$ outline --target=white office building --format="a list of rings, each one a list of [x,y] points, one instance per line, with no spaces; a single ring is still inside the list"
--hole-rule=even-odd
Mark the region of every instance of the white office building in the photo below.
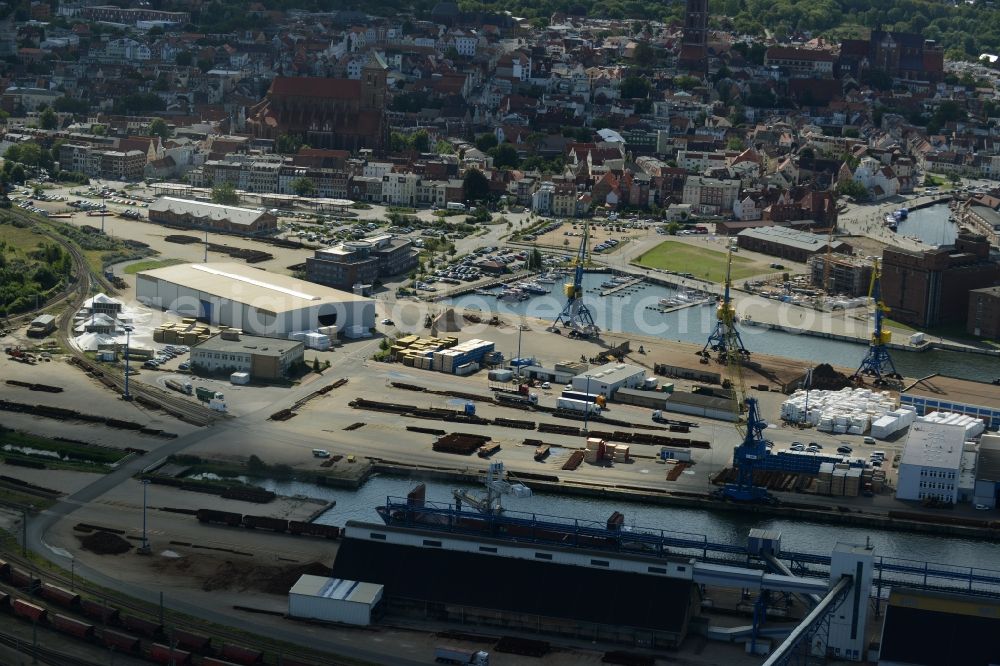
[[[969,452],[974,470],[975,449],[966,453],[965,430],[962,426],[933,423],[918,422],[911,425],[900,463],[896,497],[903,500],[923,500],[927,498],[954,503],[959,501],[964,472],[969,466]]]
[[[586,371],[572,378],[573,391],[587,392],[593,395],[602,394],[609,399],[613,398],[616,391],[621,388],[636,388],[642,386],[647,371],[638,366],[616,363],[610,363]]]

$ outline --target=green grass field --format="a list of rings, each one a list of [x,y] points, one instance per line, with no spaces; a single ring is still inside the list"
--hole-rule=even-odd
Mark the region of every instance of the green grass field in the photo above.
[[[134,274],[138,272],[162,268],[187,262],[183,260],[174,258],[169,259],[159,260],[154,259],[139,261],[131,264],[125,267],[124,272],[127,274]]]
[[[723,282],[725,278],[727,257],[726,253],[699,247],[677,241],[665,241],[635,259],[635,263],[644,267],[673,271],[679,273],[690,273],[695,277],[719,283]],[[772,271],[766,264],[734,255],[732,267],[732,280],[738,280]]]

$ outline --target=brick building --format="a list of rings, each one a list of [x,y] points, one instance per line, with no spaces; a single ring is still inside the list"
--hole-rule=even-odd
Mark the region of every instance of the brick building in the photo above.
[[[827,238],[807,231],[801,231],[781,226],[766,227],[745,229],[737,234],[737,241],[740,248],[762,253],[792,261],[805,263],[814,255],[827,252],[828,242]],[[852,252],[851,246],[841,241],[833,241],[832,252],[847,254]]]
[[[890,247],[884,249],[881,285],[883,300],[892,311],[893,320],[921,327],[932,327],[947,322],[959,322],[965,320],[969,311],[969,294],[971,290],[1000,285],[1000,266],[989,258],[989,242],[981,235],[963,233],[956,239],[955,244],[922,251],[913,251]]]
[[[1000,287],[996,286],[970,290],[969,295],[969,302],[967,322],[967,332],[975,336],[996,339],[1000,338]]]

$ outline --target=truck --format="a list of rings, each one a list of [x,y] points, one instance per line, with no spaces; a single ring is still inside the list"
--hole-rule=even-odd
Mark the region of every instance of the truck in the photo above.
[[[530,390],[529,384],[520,384],[509,382],[504,382],[490,381],[488,385],[491,390],[498,393],[502,393],[528,395]]]
[[[465,211],[466,209],[465,204],[458,202],[448,202],[445,209],[452,211]]]
[[[606,407],[606,397],[602,394],[591,394],[581,391],[565,389],[561,394],[561,398],[595,403],[602,408]]]
[[[601,408],[598,404],[586,401],[559,397],[557,400],[556,406],[558,410],[571,411],[598,416],[601,412]]]
[[[224,400],[224,395],[211,389],[199,386],[200,387],[195,388],[195,396],[200,400],[204,402],[208,402],[214,399],[217,400]]]
[[[489,666],[489,653],[482,650],[469,650],[458,648],[444,647],[438,646],[435,651],[435,661],[438,663],[459,664],[477,666]]]
[[[498,404],[502,404],[522,406],[538,405],[538,397],[536,393],[521,394],[517,393],[496,393],[494,399]]]
[[[192,384],[189,382],[181,382],[169,379],[164,383],[168,388],[187,395],[192,395],[193,391]]]

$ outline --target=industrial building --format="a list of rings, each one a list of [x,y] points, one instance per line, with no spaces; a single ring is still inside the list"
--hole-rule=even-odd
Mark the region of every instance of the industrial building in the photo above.
[[[612,399],[619,388],[635,388],[643,385],[647,371],[639,366],[617,363],[609,363],[604,365],[584,371],[572,378],[573,391],[581,391],[591,394],[603,394],[605,398]]]
[[[30,337],[44,337],[55,331],[56,327],[56,320],[54,316],[49,314],[43,314],[34,318],[28,327],[27,334]]]
[[[191,347],[190,356],[191,367],[194,372],[208,374],[245,372],[255,379],[274,380],[286,377],[296,365],[303,363],[304,345],[301,341],[245,335],[232,330],[228,330],[211,337],[207,340]]]
[[[277,231],[277,216],[264,210],[253,209],[168,197],[162,197],[149,205],[148,212],[149,221],[166,225],[224,233],[252,236],[267,235]]]
[[[288,613],[291,617],[366,626],[370,625],[373,611],[381,601],[383,593],[383,586],[378,584],[303,574],[289,592]]]
[[[995,339],[1000,338],[1000,288],[996,286],[970,290],[969,295],[968,315],[966,321],[966,331],[974,336]]]
[[[335,325],[349,337],[360,337],[375,325],[375,303],[368,298],[233,262],[207,264],[184,264],[137,273],[135,298],[144,304],[177,312],[182,316],[199,318],[209,323],[239,329],[251,334],[286,338],[291,332]]]
[[[976,467],[975,488],[973,499],[973,503],[995,509],[1000,493],[1000,435],[994,434],[984,434],[980,441]]]
[[[813,256],[809,261],[812,285],[819,287],[833,294],[841,294],[857,297],[867,296],[871,285],[871,279],[873,267],[871,262],[866,262],[839,254],[833,254],[829,256],[829,271],[827,267],[828,257],[825,253]]]
[[[370,285],[380,278],[406,273],[417,267],[418,253],[410,240],[387,234],[365,239],[345,242],[333,247],[316,250],[315,255],[306,259],[306,276],[309,281],[342,289],[353,289],[355,284]]]
[[[768,227],[745,229],[736,236],[739,248],[758,252],[805,264],[812,256],[826,252],[829,244],[827,238],[810,232],[797,230],[786,227],[772,226]],[[831,251],[847,255],[852,252],[851,246],[843,241],[833,241]]]
[[[734,400],[711,395],[681,392],[675,392],[669,395],[664,407],[664,411],[691,415],[721,420],[736,421],[736,409]]]
[[[919,327],[933,327],[943,323],[963,321],[969,314],[971,290],[1000,285],[1000,264],[990,259],[990,245],[984,236],[964,233],[959,235],[954,244],[921,251],[912,251],[890,246],[884,249],[881,276],[881,289],[884,302],[891,309],[894,320]]]
[[[918,422],[910,427],[899,467],[896,497],[902,500],[922,500],[928,498],[943,502],[957,503],[959,500],[963,454],[965,450],[965,429],[961,426],[933,423]]]

